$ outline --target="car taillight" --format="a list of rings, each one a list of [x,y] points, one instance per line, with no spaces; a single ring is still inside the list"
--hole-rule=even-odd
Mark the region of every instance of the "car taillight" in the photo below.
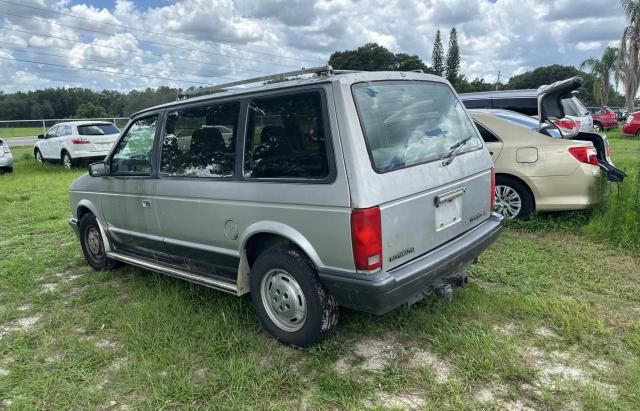
[[[91,143],[89,139],[80,137],[75,137],[71,139],[72,144],[89,144]]]
[[[380,210],[378,206],[365,209],[353,209],[351,216],[351,225],[352,243],[355,266],[357,271],[372,271],[382,267],[382,236]]]
[[[611,112],[612,113],[607,113],[607,117],[608,116],[612,118],[617,118],[617,115],[615,113]]]
[[[495,168],[491,168],[491,175],[490,196],[490,211],[493,211],[495,207]]]
[[[5,154],[7,154],[11,153],[9,146],[5,143],[4,145],[3,143],[3,150]]]
[[[592,146],[590,147],[573,147],[569,148],[569,152],[579,161],[583,163],[598,166],[599,162],[597,156],[597,150]]]
[[[579,126],[577,122],[571,119],[567,118],[563,118],[561,119],[553,120],[553,123],[559,128],[563,135],[568,136],[577,134],[579,130]]]

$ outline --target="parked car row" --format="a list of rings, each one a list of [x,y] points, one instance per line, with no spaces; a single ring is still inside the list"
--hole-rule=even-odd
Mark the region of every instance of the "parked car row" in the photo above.
[[[71,225],[78,237],[86,260],[96,270],[108,269],[120,261],[241,296],[249,292],[259,318],[266,331],[288,345],[307,346],[322,340],[337,323],[339,306],[380,314],[412,304],[433,292],[450,299],[454,287],[467,284],[465,269],[498,237],[503,218],[525,218],[533,212],[586,208],[608,196],[610,182],[621,182],[625,174],[612,165],[607,137],[594,132],[591,114],[572,94],[583,82],[577,77],[532,90],[457,96],[446,79],[416,72],[335,72],[328,67],[301,71],[314,77],[263,84],[264,78],[185,92],[184,99],[135,113],[103,160],[89,166],[89,171],[70,187]],[[47,158],[64,160],[63,145],[57,145]],[[89,152],[67,149],[71,159],[93,157]],[[259,81],[260,85],[248,88],[228,88]]]

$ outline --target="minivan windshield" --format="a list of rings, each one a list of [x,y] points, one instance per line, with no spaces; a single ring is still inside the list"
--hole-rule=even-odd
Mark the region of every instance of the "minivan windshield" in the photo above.
[[[577,117],[589,115],[589,112],[575,96],[573,97],[562,100],[562,104],[565,112],[565,115]]]
[[[380,173],[387,172],[443,158],[449,154],[455,144],[469,138],[457,154],[477,149],[482,147],[482,142],[466,112],[454,93],[446,84],[434,82],[418,81],[382,81],[356,84],[352,87],[359,116],[374,169]]]

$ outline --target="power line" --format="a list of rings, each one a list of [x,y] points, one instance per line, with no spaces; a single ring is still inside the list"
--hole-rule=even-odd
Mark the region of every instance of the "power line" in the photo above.
[[[128,30],[140,31],[142,32],[174,39],[180,39],[188,41],[192,41],[194,40],[184,36],[174,35],[176,34],[170,35],[163,33],[124,25],[97,20],[82,16],[75,15],[70,13],[66,13],[48,9],[5,0],[0,0],[0,1],[5,3],[36,10],[44,11],[49,13],[61,15],[112,26]],[[319,61],[311,60],[304,60],[292,57],[285,56],[277,54],[257,51],[232,46],[226,43],[210,40],[206,40],[206,42],[223,45],[231,49],[269,56],[293,60],[295,61],[320,63]]]
[[[4,26],[0,26],[0,30],[8,30],[44,37],[80,44],[93,47],[104,48],[139,54],[144,54],[160,58],[165,58],[189,62],[216,67],[224,67],[238,70],[254,72],[264,74],[271,74],[265,71],[245,68],[209,63],[196,60],[172,56],[161,56],[149,51],[143,50],[130,50],[111,46],[86,43],[81,41],[68,39],[61,37],[54,36],[23,30],[8,27]]]
[[[115,63],[107,61],[88,58],[83,57],[82,60],[92,62],[104,64],[111,66],[127,67],[147,70],[156,69],[152,67],[122,63]],[[0,47],[0,49],[18,52],[64,58],[68,58],[73,57],[68,55],[48,53],[35,51],[22,48],[20,49]],[[172,74],[180,74],[189,75],[206,78],[222,78],[235,79],[235,77],[213,74],[208,76],[206,75],[193,72],[187,72],[171,70],[162,70]],[[43,48],[34,46],[29,46],[29,48]]]
[[[29,60],[20,59],[9,57],[4,57],[0,56],[0,59],[17,61],[26,63],[37,64],[59,67],[71,69],[105,73],[106,74],[122,76],[128,76],[148,78],[188,83],[202,85],[211,85],[211,83],[199,82],[187,80],[147,75],[116,72],[91,68],[77,67],[66,65],[51,63],[41,62]]]
[[[285,67],[294,68],[298,68],[295,66],[252,59],[245,57],[228,55],[220,53],[185,47],[173,45],[174,44],[162,43],[148,40],[136,39],[139,43],[144,43],[166,47],[181,49],[188,51],[193,51],[216,56],[248,61]],[[122,33],[111,33],[60,23],[51,20],[34,17],[25,16],[1,11],[0,14],[8,15],[29,20],[38,21],[59,26],[71,28],[78,30],[110,36]]]

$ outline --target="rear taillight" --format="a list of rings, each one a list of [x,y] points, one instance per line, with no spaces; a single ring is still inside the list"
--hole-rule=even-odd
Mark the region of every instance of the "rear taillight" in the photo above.
[[[553,120],[553,122],[560,130],[564,136],[571,136],[577,134],[579,130],[579,126],[577,122],[571,119],[567,118],[563,118],[561,119]]]
[[[495,168],[491,168],[491,176],[490,197],[490,211],[494,210],[495,206]]]
[[[599,162],[597,156],[597,150],[592,146],[590,147],[573,147],[569,148],[569,152],[579,161],[583,163],[598,166]]]
[[[378,207],[363,209],[353,209],[351,216],[351,225],[352,243],[355,266],[357,271],[372,271],[382,267],[382,236],[380,210]]]
[[[72,144],[89,144],[91,143],[89,139],[80,137],[75,137],[71,139]]]
[[[5,143],[4,145],[3,143],[3,150],[5,154],[7,154],[11,153],[9,146]]]
[[[616,114],[611,112],[612,113],[607,113],[607,117],[608,116],[612,118],[617,118],[617,115]]]

